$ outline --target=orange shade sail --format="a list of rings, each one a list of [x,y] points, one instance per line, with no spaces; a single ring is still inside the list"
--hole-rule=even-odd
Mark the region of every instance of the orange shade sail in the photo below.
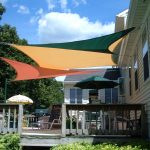
[[[112,58],[112,54],[108,54],[96,52],[88,52],[84,51],[70,50],[54,48],[41,47],[29,46],[23,46],[11,44],[13,45],[10,45],[21,51],[27,55],[31,58],[41,67],[46,68],[59,69],[63,70],[67,69],[84,68],[89,67],[108,66],[112,66],[117,65],[113,62]]]
[[[2,57],[0,57],[0,59],[1,59],[8,63],[16,70],[17,74],[16,79],[15,77],[15,81],[22,80],[38,79],[45,78],[50,78],[60,76],[65,76],[81,74],[86,74],[97,71],[97,70],[84,71],[83,69],[83,71],[75,70],[64,70],[54,69],[50,69],[39,67],[37,67],[24,63],[9,59]]]

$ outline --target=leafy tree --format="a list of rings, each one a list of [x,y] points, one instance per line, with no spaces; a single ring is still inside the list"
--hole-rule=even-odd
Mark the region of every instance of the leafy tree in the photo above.
[[[0,21],[2,17],[2,16],[5,11],[5,7],[0,3]]]
[[[34,104],[32,106],[28,106],[33,109],[39,107],[40,107],[40,105],[48,106],[51,104],[55,103],[59,103],[63,101],[62,84],[57,82],[53,79],[30,80],[28,81],[21,81],[9,82],[15,78],[16,74],[13,68],[12,68],[6,63],[1,60],[0,61],[0,102],[4,102],[4,95],[5,79],[8,79],[7,88],[7,98],[8,98],[16,94],[20,94],[28,96],[32,99],[34,100]],[[26,45],[28,44],[26,40],[24,39],[20,39],[18,35],[15,27],[11,27],[10,25],[6,24],[0,26],[0,42],[12,43],[17,44]],[[0,57],[4,57],[24,62],[29,64],[36,65],[36,63],[31,59],[27,56],[21,52],[7,45],[1,44],[0,45]],[[2,9],[2,5],[0,3],[0,14],[6,10]]]

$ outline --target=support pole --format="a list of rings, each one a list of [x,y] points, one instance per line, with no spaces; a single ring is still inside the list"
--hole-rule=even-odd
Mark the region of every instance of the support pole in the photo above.
[[[5,81],[4,94],[4,103],[6,103],[7,95],[7,79],[6,77]]]

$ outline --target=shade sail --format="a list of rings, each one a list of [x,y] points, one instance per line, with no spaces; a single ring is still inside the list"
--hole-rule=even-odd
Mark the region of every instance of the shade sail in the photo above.
[[[7,103],[20,104],[32,104],[33,102],[29,97],[22,95],[18,94],[20,95],[16,95],[11,97],[7,100]]]
[[[114,81],[108,79],[98,76],[93,76],[91,77],[86,79],[79,82],[75,84],[75,87],[78,87],[84,89],[102,89],[109,88],[113,88],[118,85],[118,83]]]
[[[97,70],[86,71],[72,70],[62,70],[54,69],[50,69],[39,67],[35,67],[31,65],[24,63],[13,60],[8,59],[6,58],[0,57],[0,59],[1,59],[8,63],[16,70],[17,74],[15,81],[20,80],[28,80],[33,79],[50,78],[60,76],[67,75],[67,76],[71,75],[82,74],[86,74],[97,71]]]
[[[111,54],[107,54],[95,52],[96,53],[90,52],[79,51],[73,50],[71,51],[62,49],[50,48],[35,47],[29,46],[27,46],[11,45],[21,51],[27,55],[31,58],[41,67],[45,68],[60,69],[64,70],[65,69],[84,68],[88,67],[105,66],[110,66],[117,65],[112,61],[112,57]]]
[[[86,40],[77,41],[71,42],[61,43],[45,44],[39,44],[29,45],[32,46],[44,47],[53,48],[68,49],[75,50],[90,51],[94,52],[109,53],[113,53],[113,51],[116,46],[121,39],[125,36],[131,31],[135,28],[133,27],[119,32],[118,32],[108,35],[100,37],[90,39]]]
[[[87,40],[78,41],[65,43],[50,44],[23,46],[12,44],[11,45],[24,53],[34,60],[39,66],[44,68],[61,69],[65,69],[84,68],[89,67],[106,66],[110,66],[117,65],[113,62],[112,57],[112,53],[115,48],[119,43],[128,33],[134,29],[135,28],[132,28],[112,34],[105,36],[100,37]]]

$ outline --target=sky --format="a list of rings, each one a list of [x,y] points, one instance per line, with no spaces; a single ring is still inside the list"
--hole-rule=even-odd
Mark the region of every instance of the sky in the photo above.
[[[3,16],[2,21],[1,19],[0,24],[9,24],[12,26],[16,27],[17,32],[20,38],[23,38],[27,40],[29,44],[55,43],[72,41],[92,38],[104,35],[109,34],[114,32],[116,15],[129,8],[130,0],[0,0],[0,1],[6,8],[6,12]],[[56,79],[62,81],[64,78],[61,77]]]
[[[2,21],[1,19],[0,24],[9,24],[16,27],[18,33],[21,38],[25,38],[29,44],[48,43],[53,43],[71,41],[87,39],[104,35],[114,32],[115,23],[115,19],[116,15],[127,9],[128,9],[130,0],[0,0],[0,1],[6,8],[6,12],[3,16]]]

